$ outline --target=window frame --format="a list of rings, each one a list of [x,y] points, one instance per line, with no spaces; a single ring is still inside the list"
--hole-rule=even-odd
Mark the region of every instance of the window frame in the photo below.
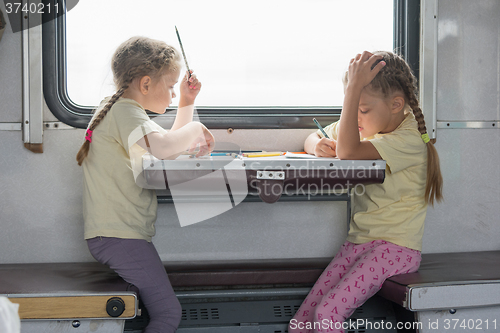
[[[92,116],[93,109],[75,104],[69,97],[67,92],[66,69],[66,33],[65,26],[66,14],[55,18],[55,14],[43,13],[42,37],[43,77],[43,90],[46,103],[53,115],[60,121],[68,125],[78,128],[86,128]],[[323,124],[328,124],[338,120],[341,112],[341,107],[197,107],[198,119],[210,129],[307,129],[317,128],[310,118],[316,117]],[[409,62],[418,79],[420,32],[420,0],[394,0],[394,49],[401,52]],[[164,115],[159,115],[166,124],[172,124],[175,116],[175,112],[170,112]],[[58,3],[66,11],[65,0],[46,0],[43,2]]]

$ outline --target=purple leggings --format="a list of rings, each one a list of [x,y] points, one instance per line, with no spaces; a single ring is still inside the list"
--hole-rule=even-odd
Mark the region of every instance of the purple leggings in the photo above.
[[[180,322],[182,313],[181,306],[174,292],[160,258],[153,244],[144,240],[101,237],[86,240],[91,253],[96,260],[101,263],[107,265],[126,281],[139,289],[140,297],[148,311],[150,317],[150,321],[144,332],[150,333],[157,332],[175,332]]]
[[[335,257],[319,278],[290,323],[288,332],[293,333],[328,332],[344,332],[341,325],[354,311],[379,290],[386,279],[394,275],[409,273],[417,271],[421,260],[420,251],[414,250],[381,240],[378,240],[363,244],[344,243]]]

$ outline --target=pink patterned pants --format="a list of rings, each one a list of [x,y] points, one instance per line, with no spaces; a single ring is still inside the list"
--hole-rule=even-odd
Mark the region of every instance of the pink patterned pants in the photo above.
[[[354,244],[348,241],[343,244],[335,257],[319,278],[295,315],[290,322],[288,332],[293,333],[334,332],[343,333],[342,324],[354,311],[379,290],[386,279],[395,275],[416,272],[419,267],[421,259],[420,251],[414,250],[381,240],[377,240],[363,244]]]

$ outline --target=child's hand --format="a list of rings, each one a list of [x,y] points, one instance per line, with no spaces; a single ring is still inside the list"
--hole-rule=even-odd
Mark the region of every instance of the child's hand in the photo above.
[[[189,150],[190,153],[193,153],[199,145],[199,152],[194,156],[199,157],[205,155],[213,151],[215,143],[215,140],[212,134],[203,124],[199,123],[201,127],[201,133],[192,143]]]
[[[184,101],[186,105],[190,105],[194,104],[195,99],[200,91],[202,85],[195,74],[193,74],[193,70],[190,70],[191,76],[190,78],[187,71],[186,74],[182,80],[180,87],[180,99]]]
[[[374,55],[367,51],[366,51],[361,54],[357,54],[355,58],[351,59],[348,72],[348,87],[354,87],[361,90],[371,82],[375,77],[380,70],[387,64],[383,61],[381,61],[372,69],[373,64],[378,60],[383,59],[383,57],[379,55]]]
[[[336,157],[336,146],[337,142],[333,139],[329,139],[322,137],[316,144],[314,148],[314,155],[320,157]]]

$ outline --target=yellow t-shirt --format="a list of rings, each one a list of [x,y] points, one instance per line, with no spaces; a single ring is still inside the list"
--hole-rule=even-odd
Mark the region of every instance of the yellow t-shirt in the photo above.
[[[427,149],[418,130],[418,125],[412,113],[407,113],[402,123],[392,132],[385,134],[377,134],[373,137],[364,139],[372,143],[382,158],[387,163],[385,180],[383,184],[364,185],[364,193],[357,187],[358,196],[353,190],[350,228],[347,240],[354,243],[359,244],[381,239],[406,247],[417,250],[421,250],[424,225],[427,209],[424,198],[426,182],[427,162]],[[338,121],[326,127],[325,132],[333,139],[337,140],[338,128]],[[322,138],[321,131],[316,132]]]
[[[110,237],[151,240],[155,233],[155,225],[157,210],[157,199],[155,190],[142,188],[135,183],[140,180],[140,173],[142,166],[142,155],[147,152],[135,143],[144,136],[152,132],[166,133],[166,131],[150,119],[141,105],[132,99],[120,98],[93,132],[89,152],[82,165],[84,177],[83,189],[84,238],[89,239],[99,236]],[[105,99],[101,104],[96,112],[95,117],[109,99]]]

